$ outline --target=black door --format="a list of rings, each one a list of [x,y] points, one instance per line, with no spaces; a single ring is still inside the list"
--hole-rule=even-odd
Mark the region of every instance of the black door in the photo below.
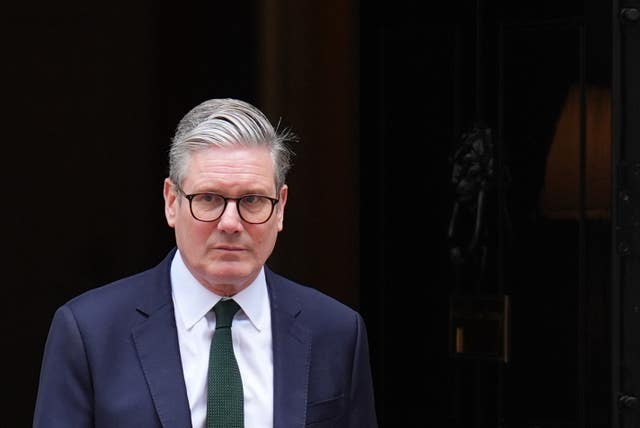
[[[362,112],[361,183],[363,309],[371,322],[372,357],[382,426],[512,427],[631,427],[638,423],[635,407],[639,381],[638,328],[640,309],[638,241],[640,182],[639,109],[640,50],[637,2],[623,5],[578,0],[569,2],[536,1],[535,6],[510,2],[469,1],[425,7],[409,1],[394,2],[393,7],[363,2],[361,81]],[[418,386],[420,393],[400,393],[407,380]]]

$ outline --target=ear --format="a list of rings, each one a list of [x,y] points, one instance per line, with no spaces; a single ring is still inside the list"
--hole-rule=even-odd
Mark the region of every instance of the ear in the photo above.
[[[278,206],[277,215],[278,228],[278,232],[282,231],[283,229],[284,211],[287,200],[288,192],[288,186],[284,184],[280,190]]]
[[[163,193],[165,204],[165,214],[167,223],[171,228],[175,227],[176,219],[176,214],[178,207],[177,192],[174,185],[168,177],[164,181]]]

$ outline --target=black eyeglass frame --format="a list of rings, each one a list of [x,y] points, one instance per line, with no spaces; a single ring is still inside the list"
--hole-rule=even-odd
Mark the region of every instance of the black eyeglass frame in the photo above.
[[[174,185],[177,191],[185,197],[189,202],[190,213],[194,219],[203,222],[213,222],[219,220],[226,210],[229,201],[235,201],[236,209],[239,217],[245,222],[249,224],[263,224],[269,221],[273,214],[275,206],[279,201],[278,199],[263,195],[257,194],[248,194],[237,197],[228,197],[212,192],[203,192],[190,194],[186,194],[178,185]],[[203,220],[199,218],[194,214],[192,204],[193,199],[200,195],[214,195],[223,199],[224,203],[223,209],[218,217],[210,220]],[[248,197],[259,197],[268,199],[271,203],[271,209],[269,214],[265,220],[260,222],[252,222],[245,219],[241,213],[240,208],[240,201]]]

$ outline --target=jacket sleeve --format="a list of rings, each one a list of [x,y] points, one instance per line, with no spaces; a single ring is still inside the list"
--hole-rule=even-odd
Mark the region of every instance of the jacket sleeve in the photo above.
[[[356,339],[351,384],[349,414],[348,417],[348,426],[354,428],[378,428],[374,399],[374,391],[372,379],[367,332],[364,322],[361,316],[357,313],[356,318]]]
[[[93,426],[93,411],[92,402],[93,390],[85,346],[75,318],[69,306],[62,306],[56,312],[52,321],[46,342],[43,356],[33,422],[33,428],[44,428],[71,427],[84,428]]]

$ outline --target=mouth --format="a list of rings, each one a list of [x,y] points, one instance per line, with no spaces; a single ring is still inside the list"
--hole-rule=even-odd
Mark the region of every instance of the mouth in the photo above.
[[[235,246],[220,245],[222,246],[218,246],[214,247],[214,250],[232,252],[237,252],[244,251],[244,248]]]

